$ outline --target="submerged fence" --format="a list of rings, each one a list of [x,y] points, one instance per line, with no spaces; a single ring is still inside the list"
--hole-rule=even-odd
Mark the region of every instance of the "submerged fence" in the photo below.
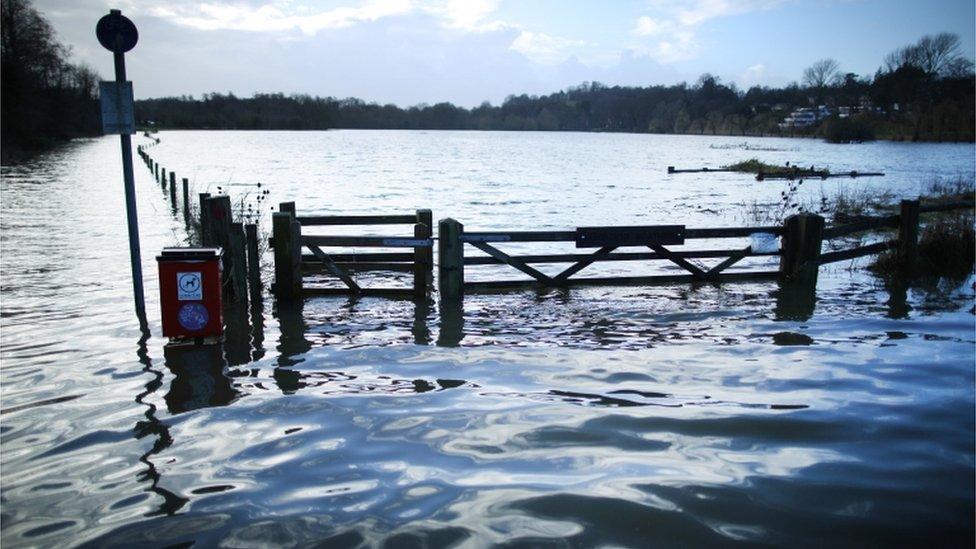
[[[820,215],[803,213],[788,217],[782,225],[709,228],[691,228],[681,225],[611,226],[578,227],[568,230],[467,231],[462,223],[450,218],[440,220],[436,239],[432,236],[433,216],[428,208],[409,213],[378,215],[298,215],[294,202],[282,202],[273,217],[270,244],[274,253],[274,294],[280,299],[286,300],[319,295],[356,295],[404,298],[426,298],[433,289],[434,242],[438,248],[437,287],[442,300],[460,300],[467,293],[537,287],[562,288],[578,286],[646,285],[703,282],[717,283],[756,280],[794,282],[815,287],[820,266],[896,250],[901,265],[911,270],[918,260],[919,214],[973,208],[973,200],[921,206],[918,200],[903,200],[897,215],[858,217],[856,221],[828,227]],[[188,229],[196,225],[199,243],[224,247],[225,288],[231,297],[246,300],[249,287],[254,298],[260,298],[261,288],[259,237],[256,225],[233,223],[230,200],[228,196],[199,195],[199,221],[193,219],[187,178],[182,179],[182,193],[178,193],[176,174],[165,169],[148,154],[146,145],[137,149],[143,161],[169,198],[176,216],[180,205]],[[596,276],[585,277],[578,274],[595,263],[663,261],[684,271],[680,274]],[[824,242],[880,229],[897,229],[897,238],[823,253]],[[717,241],[759,237],[781,243],[776,249],[717,246],[701,249],[674,249],[694,240]],[[323,227],[372,227],[389,225],[412,226],[412,234],[376,235],[320,234]],[[577,253],[516,254],[500,248],[511,243],[574,243]],[[466,270],[481,266],[507,266],[529,277],[521,280],[466,280]],[[728,271],[746,258],[779,257],[777,269]],[[413,278],[409,285],[375,287],[356,278],[369,272],[369,280]],[[568,264],[556,274],[545,274],[538,265]],[[694,262],[699,259],[720,259],[710,267]],[[317,283],[324,277],[335,283],[325,286]],[[472,247],[484,255],[466,255]],[[352,251],[361,248],[386,249],[381,251]]]
[[[423,208],[412,214],[371,215],[297,215],[294,202],[284,202],[273,216],[273,232],[271,240],[275,261],[275,294],[282,299],[310,295],[374,295],[390,297],[422,297],[427,295],[433,282],[433,241],[431,237],[432,212]],[[358,236],[311,234],[308,230],[313,227],[344,226],[373,226],[377,225],[413,225],[413,235],[373,236]],[[411,287],[365,287],[354,278],[355,272],[412,272],[413,278]],[[342,282],[342,287],[309,286],[305,282],[305,275],[325,272]],[[354,247],[399,249],[408,248],[410,252],[326,253],[323,248],[349,248]]]
[[[442,300],[459,300],[467,293],[535,287],[553,287],[668,284],[688,282],[726,282],[752,280],[774,280],[815,285],[820,265],[896,250],[902,263],[910,268],[917,260],[919,213],[974,207],[972,201],[921,207],[918,201],[904,200],[897,215],[859,218],[856,222],[827,227],[823,216],[806,213],[791,216],[780,226],[689,228],[681,225],[619,226],[580,227],[563,231],[466,231],[463,224],[450,218],[439,221],[437,239],[430,238],[431,210],[418,210],[415,214],[352,216],[297,216],[292,203],[282,203],[281,212],[274,214],[275,291],[280,299],[316,295],[378,295],[396,297],[425,297],[432,287],[433,241],[438,243],[438,289]],[[581,277],[576,275],[594,263],[666,261],[686,272],[678,275],[613,276]],[[307,234],[307,227],[344,225],[358,226],[381,224],[414,224],[414,236],[344,236]],[[354,271],[412,272],[415,280],[410,288],[365,288],[352,277]],[[843,238],[860,232],[891,228],[898,229],[898,238],[852,248],[822,252],[824,241]],[[741,239],[758,236],[782,242],[778,249],[754,249],[750,246],[683,250],[673,249],[691,240]],[[567,243],[572,242],[580,253],[514,255],[498,247],[510,243]],[[466,269],[486,265],[506,265],[529,277],[522,280],[466,281]],[[777,269],[727,272],[730,267],[749,257],[780,257]],[[328,273],[342,282],[343,287],[312,287],[305,284],[304,275],[311,273]],[[326,253],[325,247],[412,248],[412,252]],[[533,264],[570,264],[556,275],[545,274]],[[692,259],[721,259],[711,267],[695,264]],[[468,247],[480,250],[485,255],[465,255]]]

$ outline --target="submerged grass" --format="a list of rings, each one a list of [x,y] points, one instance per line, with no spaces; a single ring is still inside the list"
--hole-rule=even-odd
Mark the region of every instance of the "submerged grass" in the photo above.
[[[736,172],[769,175],[790,175],[795,177],[807,174],[819,176],[825,175],[829,175],[829,171],[825,169],[816,170],[814,166],[807,168],[803,168],[797,165],[791,165],[788,163],[782,166],[763,162],[756,158],[752,158],[747,160],[725,166],[722,168]]]
[[[925,277],[945,277],[953,279],[963,279],[976,269],[976,230],[974,230],[974,217],[972,211],[940,214],[935,220],[924,227],[919,238],[918,247],[918,260],[914,274]],[[888,281],[904,276],[906,268],[896,251],[891,251],[879,256],[869,267],[871,271]]]

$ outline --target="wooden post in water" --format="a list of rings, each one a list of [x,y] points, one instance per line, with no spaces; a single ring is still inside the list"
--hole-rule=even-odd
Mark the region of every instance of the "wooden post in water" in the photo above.
[[[175,172],[170,172],[169,177],[170,175],[170,190],[169,188],[170,194],[171,205],[175,213],[177,206],[176,181],[176,176]]]
[[[206,202],[208,212],[209,227],[213,245],[223,248],[223,272],[225,276],[233,276],[233,252],[230,248],[230,238],[232,218],[232,211],[229,197],[224,195],[209,198]],[[223,289],[228,290],[229,286],[225,285]]]
[[[920,205],[918,200],[902,200],[900,204],[898,253],[901,264],[907,273],[912,273],[917,266],[919,222]]]
[[[246,249],[248,274],[250,292],[253,300],[259,299],[261,295],[261,279],[259,249],[258,233],[256,224],[245,224]]]
[[[279,299],[289,300],[300,298],[302,291],[301,253],[301,242],[300,225],[294,218],[293,211],[279,211],[274,213],[272,217],[273,227],[273,243],[275,263],[275,279],[273,290]],[[291,203],[292,210],[295,203]]]
[[[211,193],[199,193],[199,238],[202,246],[207,247],[212,245],[212,237],[209,231],[209,209],[207,206],[207,201],[211,198]]]
[[[416,298],[422,298],[427,295],[428,285],[428,275],[429,269],[427,263],[427,252],[431,248],[421,247],[414,247],[413,283],[414,293]],[[419,222],[414,225],[414,238],[426,240],[431,238],[431,230],[429,226]]]
[[[784,223],[780,267],[780,281],[798,282],[806,284],[816,285],[823,237],[824,219],[818,215],[806,213],[801,213],[789,217]]]
[[[424,256],[424,262],[427,269],[427,278],[426,283],[429,289],[433,284],[433,267],[434,263],[433,258],[433,247],[423,248]],[[433,237],[433,229],[432,212],[428,209],[420,209],[416,212],[417,214],[418,222],[424,224],[428,229],[428,238]]]
[[[188,222],[190,218],[189,189],[189,184],[187,178],[182,178],[182,199],[183,207],[184,219]]]
[[[244,228],[242,223],[231,223],[229,229],[228,242],[231,261],[231,273],[233,293],[233,297],[235,301],[242,304],[247,302],[247,270],[246,249]]]
[[[463,296],[464,277],[463,252],[463,243],[461,239],[463,232],[463,224],[451,218],[440,220],[439,225],[438,259],[439,263],[439,288],[442,300],[460,300]]]

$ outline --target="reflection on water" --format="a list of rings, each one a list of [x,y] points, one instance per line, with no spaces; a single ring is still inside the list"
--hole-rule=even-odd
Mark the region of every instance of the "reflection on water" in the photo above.
[[[0,539],[4,546],[430,546],[503,544],[581,546],[800,545],[973,545],[974,501],[974,281],[887,287],[856,267],[824,268],[817,289],[764,283],[543,290],[466,296],[463,303],[335,298],[287,304],[253,298],[247,307],[228,307],[224,344],[183,348],[142,338],[132,322],[128,283],[105,266],[128,264],[124,224],[121,193],[117,192],[116,141],[83,141],[22,168],[3,168],[0,310]],[[484,135],[398,132],[274,135],[295,148],[272,165],[266,133],[178,132],[165,164],[205,186],[226,163],[253,172],[325,210],[412,209],[395,195],[442,202],[436,210],[469,209],[474,228],[512,228],[532,217],[559,227],[602,222],[610,211],[648,224],[682,215],[708,225],[735,224],[735,202],[779,190],[723,175],[684,179],[681,187],[646,175],[663,154],[709,165],[713,139],[655,137],[586,135],[496,135],[497,147]],[[971,148],[878,144],[837,152],[878,162],[896,188],[941,165],[971,170]],[[184,242],[184,220],[172,215],[156,183],[136,173],[144,251]],[[790,141],[793,157],[832,153],[820,143]],[[148,311],[159,311],[152,260],[145,265]],[[757,148],[784,148],[777,140],[755,140]],[[719,220],[687,204],[720,211]]]
[[[216,344],[210,345],[189,345],[169,344],[164,347],[166,366],[174,377],[164,398],[166,402],[169,413],[174,415],[209,406],[223,406],[231,403],[238,395],[232,387],[230,379],[225,372],[224,346]],[[227,342],[227,357],[231,356],[233,343]]]
[[[147,514],[151,516],[158,514],[173,515],[190,501],[160,486],[162,476],[152,458],[171,446],[173,441],[168,426],[157,418],[157,410],[155,405],[146,401],[146,397],[157,391],[163,383],[163,373],[154,369],[146,344],[148,336],[143,336],[139,341],[139,362],[144,365],[143,372],[151,376],[145,387],[145,391],[136,396],[135,401],[146,408],[144,421],[139,421],[135,427],[135,438],[154,437],[151,448],[138,459],[148,467],[140,473],[137,479],[150,482],[148,489],[162,498],[158,509]],[[192,410],[179,401],[175,406],[178,411]],[[194,395],[189,393],[187,401],[191,401]],[[174,406],[170,404],[170,412],[174,413]],[[205,401],[201,406],[210,404]],[[167,405],[172,401],[167,398]],[[174,379],[173,384],[178,384]],[[170,393],[174,393],[172,387]]]

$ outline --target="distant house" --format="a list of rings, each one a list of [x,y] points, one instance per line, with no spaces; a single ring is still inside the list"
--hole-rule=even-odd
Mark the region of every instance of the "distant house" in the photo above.
[[[811,107],[795,109],[777,126],[782,130],[811,127],[816,124],[821,120],[831,115],[831,111],[826,105],[821,105],[815,108]]]

